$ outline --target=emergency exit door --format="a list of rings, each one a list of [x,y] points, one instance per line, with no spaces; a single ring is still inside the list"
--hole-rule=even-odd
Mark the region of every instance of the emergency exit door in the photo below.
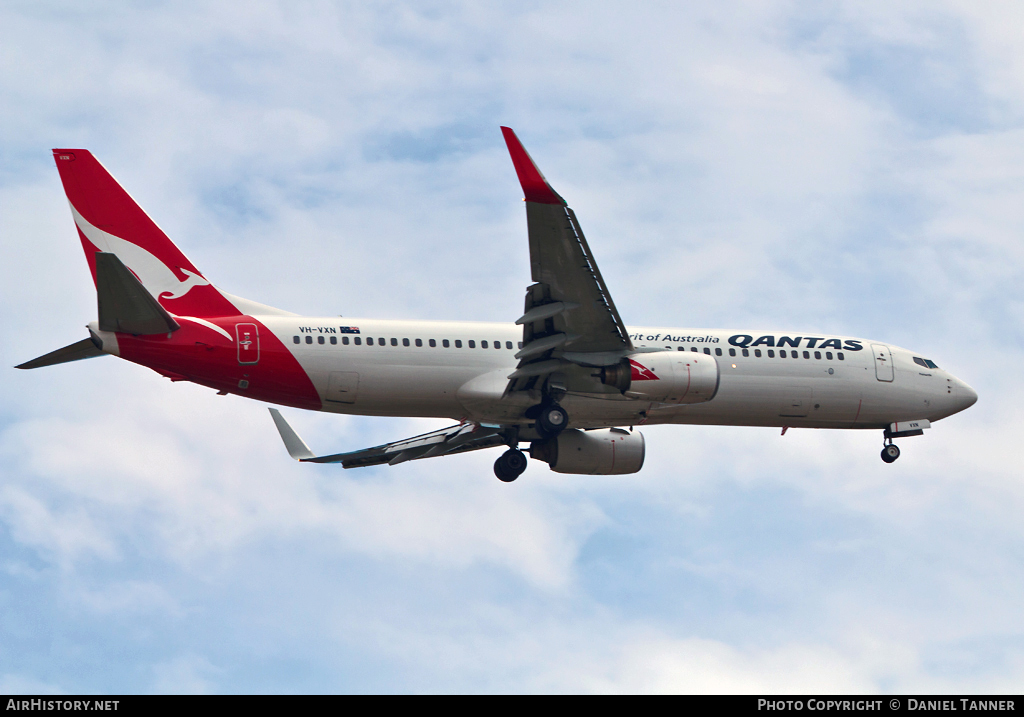
[[[248,365],[257,364],[259,359],[259,339],[257,325],[253,323],[241,323],[236,325],[236,331],[238,362],[243,365]]]
[[[877,381],[892,382],[894,379],[894,371],[890,351],[887,346],[878,344],[872,344]]]

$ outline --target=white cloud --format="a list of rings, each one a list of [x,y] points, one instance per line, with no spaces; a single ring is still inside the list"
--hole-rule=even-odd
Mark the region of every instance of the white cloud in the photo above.
[[[60,564],[66,565],[81,555],[98,555],[109,559],[117,556],[116,547],[90,517],[81,510],[69,509],[62,511],[55,510],[24,490],[6,485],[0,493],[0,510],[15,540],[40,550],[51,556]]]
[[[410,485],[407,471],[379,468],[372,480],[354,480],[333,465],[317,474],[289,461],[267,414],[212,395],[211,390],[187,390],[189,396],[147,376],[138,387],[91,402],[76,420],[60,419],[21,422],[5,433],[0,447],[20,467],[18,485],[11,482],[0,496],[16,541],[55,551],[68,561],[80,556],[120,557],[114,545],[137,534],[157,540],[164,555],[185,565],[274,535],[323,541],[340,552],[355,551],[383,559],[396,557],[463,569],[480,561],[514,570],[538,586],[565,587],[579,542],[601,520],[600,510],[586,502],[568,509],[535,493],[511,492],[490,477],[485,461],[474,461],[474,471],[484,479],[468,480],[460,475],[468,468],[464,456],[428,463]],[[144,417],[148,406],[160,404],[164,411]],[[392,427],[392,431],[418,432],[417,428]],[[57,509],[50,504],[74,504],[76,508]],[[210,437],[225,450],[210,447]]]

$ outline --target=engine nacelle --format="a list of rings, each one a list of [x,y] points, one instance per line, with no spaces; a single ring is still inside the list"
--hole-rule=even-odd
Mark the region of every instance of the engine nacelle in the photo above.
[[[531,443],[530,454],[532,458],[545,461],[556,472],[572,474],[613,475],[636,473],[643,467],[645,453],[645,442],[641,433],[612,428],[586,431],[571,429],[565,430],[552,439]]]
[[[626,397],[663,403],[690,404],[710,401],[716,395],[720,381],[719,366],[714,356],[701,353],[664,351],[634,354],[615,366],[604,369],[602,373],[602,381],[621,390]]]

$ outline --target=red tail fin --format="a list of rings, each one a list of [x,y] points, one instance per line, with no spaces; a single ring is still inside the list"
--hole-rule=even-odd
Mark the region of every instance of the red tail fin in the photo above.
[[[202,317],[239,315],[238,309],[203,277],[199,271],[169,239],[89,151],[80,149],[54,149],[54,158],[64,186],[94,280],[96,275],[95,253],[101,251],[114,253],[139,279],[146,288],[168,312],[179,315]]]

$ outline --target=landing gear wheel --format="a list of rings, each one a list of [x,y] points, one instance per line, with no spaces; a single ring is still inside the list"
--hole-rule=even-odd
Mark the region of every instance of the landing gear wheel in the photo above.
[[[890,464],[899,458],[900,454],[900,449],[895,445],[890,443],[884,447],[881,453],[881,458],[885,463]]]
[[[557,404],[552,404],[543,408],[538,418],[537,425],[540,432],[547,437],[554,437],[563,431],[568,424],[569,420],[567,412]]]
[[[512,448],[505,452],[495,461],[494,470],[496,477],[503,482],[508,483],[514,481],[525,471],[528,462],[524,453],[518,449]]]

